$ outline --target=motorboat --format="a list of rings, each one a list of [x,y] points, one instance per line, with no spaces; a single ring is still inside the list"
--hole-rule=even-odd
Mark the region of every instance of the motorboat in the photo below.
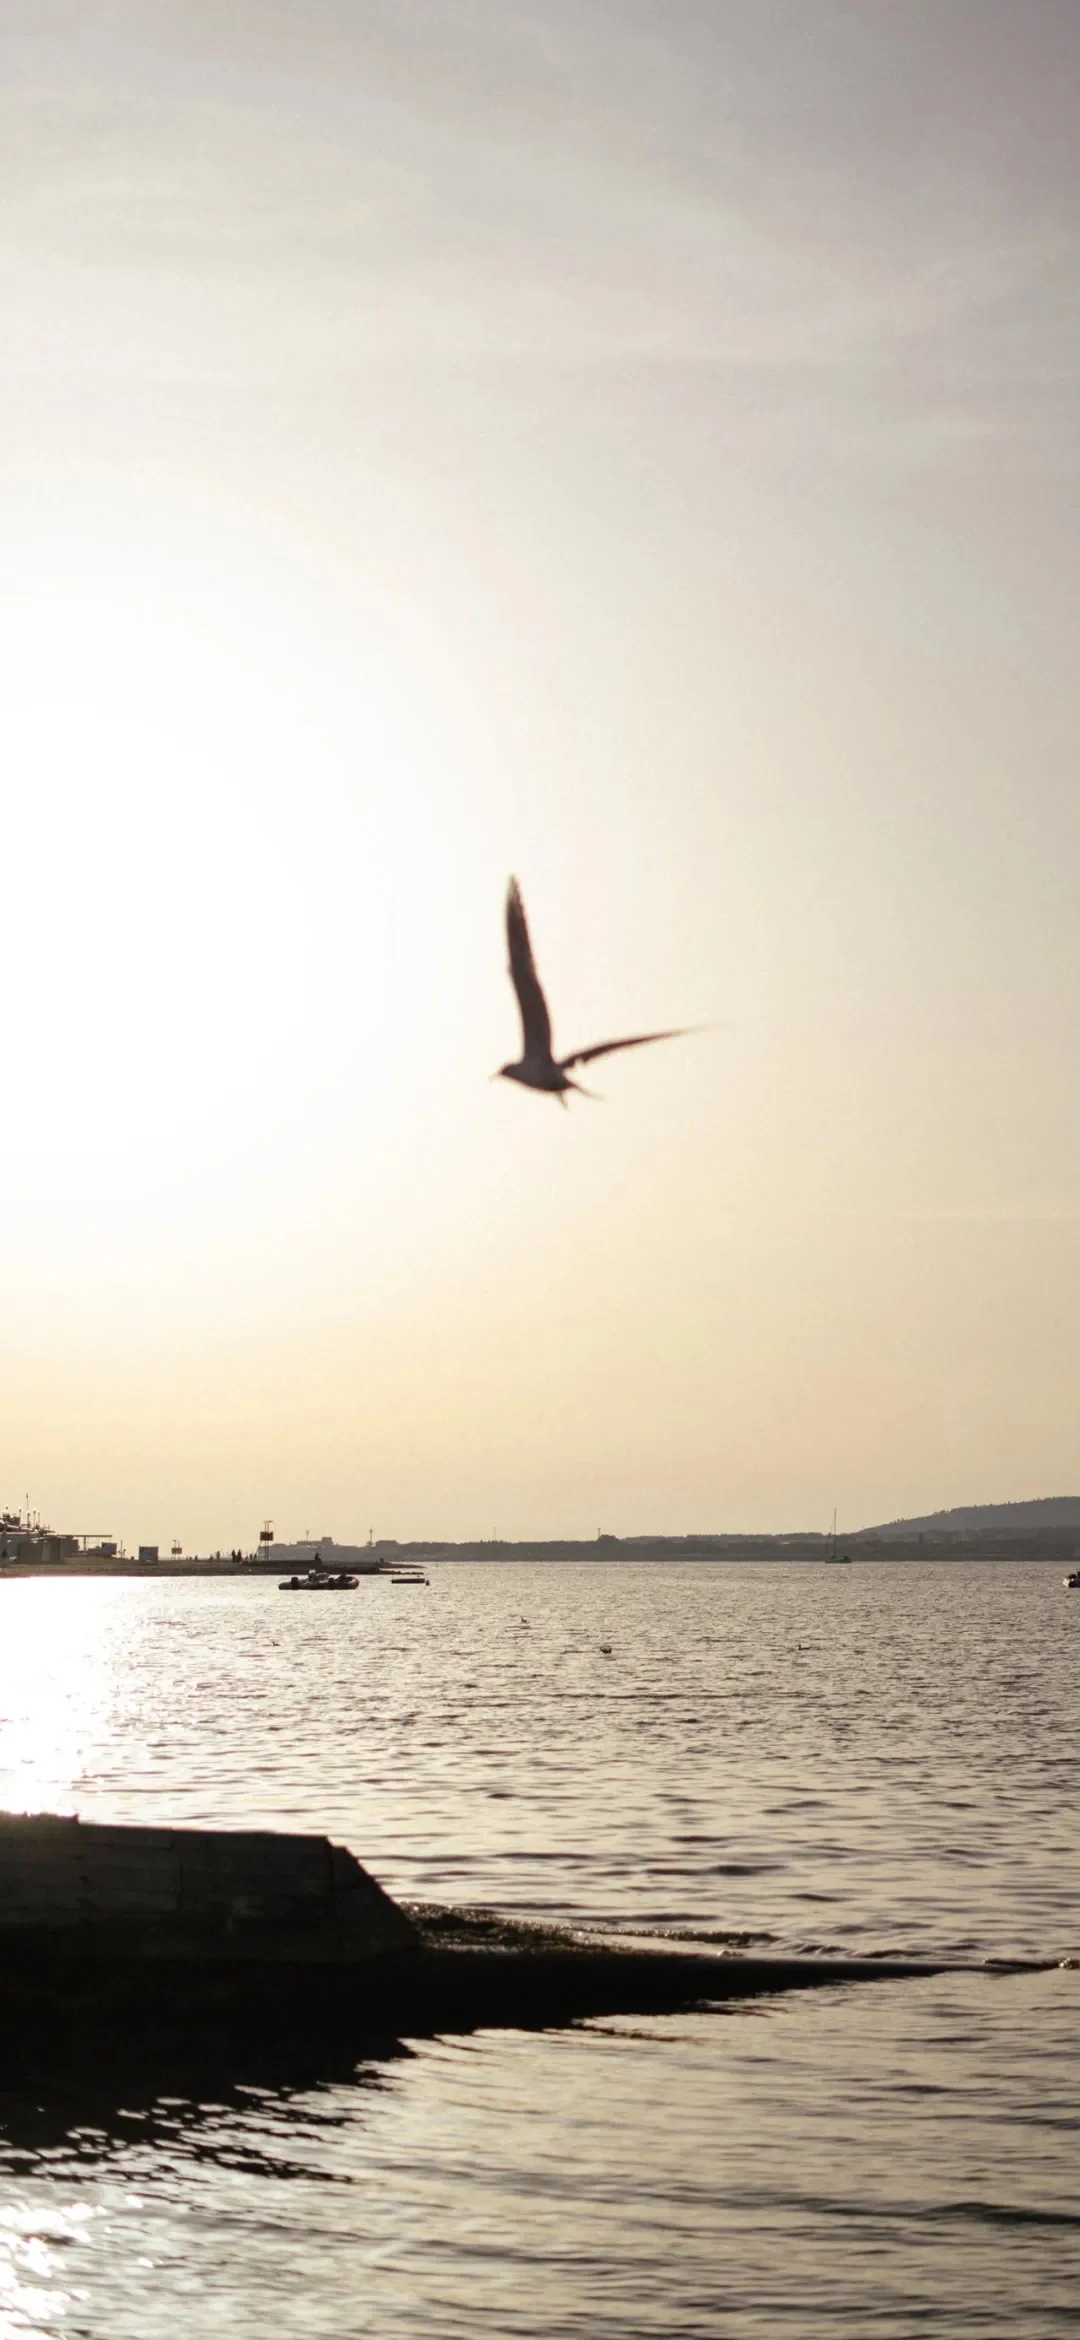
[[[1066,1576],[1063,1582],[1065,1589],[1075,1589],[1080,1590],[1080,1569],[1076,1569]]]
[[[341,1591],[357,1589],[359,1580],[356,1576],[343,1572],[335,1574],[313,1569],[304,1578],[296,1575],[279,1583],[278,1589],[282,1591],[300,1590],[319,1591]]]

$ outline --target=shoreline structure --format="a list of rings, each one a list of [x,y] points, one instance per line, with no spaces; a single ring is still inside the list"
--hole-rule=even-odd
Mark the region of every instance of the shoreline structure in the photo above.
[[[648,1946],[570,1926],[535,1925],[491,1912],[396,1903],[348,1850],[321,1837],[274,1832],[96,1824],[56,1815],[1,1815],[0,1820],[0,2047],[8,2074],[35,2076],[50,2064],[67,2078],[83,2061],[107,2068],[193,2051],[236,2065],[246,2051],[325,2041],[355,2056],[374,2040],[470,2031],[482,2026],[541,2027],[603,2015],[671,2012],[782,1991],[976,1971],[1001,1975],[1034,1970],[1029,1962],[719,1951],[693,1937]]]

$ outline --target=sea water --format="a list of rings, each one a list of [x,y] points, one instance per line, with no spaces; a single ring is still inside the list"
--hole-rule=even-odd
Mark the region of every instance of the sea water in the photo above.
[[[271,1579],[13,1581],[0,1586],[0,1806],[101,1819],[318,1829],[351,1846],[392,1892],[725,1946],[945,1955],[967,1961],[966,1973],[733,2004],[716,2013],[391,2044],[359,2068],[192,2084],[189,2094],[0,2092],[0,2333],[92,2340],[275,2336],[645,2340],[659,2334],[800,2340],[1074,2334],[1080,2321],[1080,1945],[1080,1603],[1045,1566],[443,1565],[426,1589],[370,1580],[344,1598],[283,1600]],[[1044,1972],[1001,1975],[983,1961],[1044,1959]]]

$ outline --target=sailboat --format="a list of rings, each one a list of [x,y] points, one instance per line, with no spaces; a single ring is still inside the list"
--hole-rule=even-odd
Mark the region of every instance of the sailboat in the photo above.
[[[837,1547],[837,1512],[834,1506],[831,1540],[831,1548],[822,1557],[825,1564],[851,1565],[851,1556],[847,1553],[840,1554]]]

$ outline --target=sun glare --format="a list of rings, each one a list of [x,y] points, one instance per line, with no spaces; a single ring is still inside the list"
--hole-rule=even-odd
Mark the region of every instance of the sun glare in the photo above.
[[[190,589],[184,606],[163,595],[139,607],[130,592],[51,594],[0,607],[6,687],[0,725],[5,766],[14,779],[6,838],[5,954],[21,995],[8,1037],[7,1078],[30,1143],[6,1149],[2,1176],[9,1211],[83,1223],[87,1212],[154,1215],[174,1195],[187,1215],[257,1160],[278,1175],[316,1130],[331,1131],[354,1090],[375,1101],[390,1091],[405,1032],[420,1029],[431,987],[420,920],[402,948],[400,908],[464,847],[432,813],[430,791],[454,760],[445,720],[387,627],[353,639],[348,665],[271,606],[224,625],[219,604],[193,615]]]
[[[60,1599],[54,1584],[26,1580],[5,1587],[5,1631],[0,1647],[0,1809],[12,1812],[70,1812],[77,1809],[79,1784],[85,1777],[90,1749],[107,1727],[113,1691],[112,1645],[125,1591],[122,1583],[77,1581],[63,1587]]]

